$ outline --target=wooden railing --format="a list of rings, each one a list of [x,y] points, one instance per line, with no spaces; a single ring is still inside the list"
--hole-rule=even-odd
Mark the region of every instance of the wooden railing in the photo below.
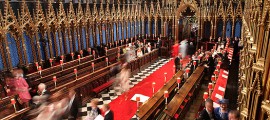
[[[169,96],[173,96],[175,93],[174,89],[175,89],[177,85],[176,80],[178,77],[182,77],[180,78],[183,79],[183,76],[181,76],[185,73],[182,71],[178,71],[168,83],[159,90],[159,91],[155,93],[153,97],[152,97],[145,103],[139,108],[139,112],[137,112],[137,116],[141,119],[144,120],[148,119],[152,119],[156,117],[162,109],[164,109],[165,100],[164,95],[164,91],[168,91],[169,95]]]
[[[187,80],[179,90],[179,93],[175,95],[171,101],[169,103],[167,107],[168,108],[163,111],[165,114],[160,118],[165,119],[183,119],[189,107],[196,95],[199,90],[199,88],[200,82],[204,74],[204,66],[199,66]]]
[[[203,66],[199,66],[185,82],[180,85],[180,89],[175,91],[174,91],[177,86],[176,79],[177,77],[182,76],[184,72],[182,71],[177,72],[177,74],[170,80],[166,86],[162,87],[158,92],[139,108],[139,110],[136,115],[141,119],[143,120],[154,119],[166,120],[183,119],[184,114],[185,114],[188,107],[193,99],[196,95],[199,87],[198,86],[200,83],[200,81],[204,75],[204,68]],[[168,104],[166,109],[164,94],[165,89],[166,90],[167,90],[169,94],[170,98],[167,98]],[[178,116],[177,118],[174,116]]]

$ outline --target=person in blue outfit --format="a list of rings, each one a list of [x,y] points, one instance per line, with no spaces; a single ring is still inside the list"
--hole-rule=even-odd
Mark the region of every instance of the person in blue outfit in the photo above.
[[[218,102],[220,105],[221,106],[214,109],[214,113],[215,117],[219,120],[228,120],[228,115],[229,111],[228,107],[229,101],[228,99],[220,99]]]

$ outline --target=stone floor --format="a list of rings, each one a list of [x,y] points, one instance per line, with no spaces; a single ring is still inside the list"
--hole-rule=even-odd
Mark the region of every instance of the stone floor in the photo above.
[[[198,95],[196,97],[189,109],[186,115],[185,116],[184,120],[194,120],[196,119],[196,115],[197,115],[200,108],[203,102],[203,95],[206,90],[207,92],[207,88],[208,89],[206,85],[202,85]]]

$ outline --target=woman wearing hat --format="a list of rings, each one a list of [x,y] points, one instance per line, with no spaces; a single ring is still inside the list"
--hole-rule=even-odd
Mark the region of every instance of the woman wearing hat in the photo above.
[[[215,108],[214,111],[215,117],[219,120],[228,120],[228,115],[229,111],[228,107],[229,101],[228,99],[222,99],[218,102],[220,105],[220,107]]]

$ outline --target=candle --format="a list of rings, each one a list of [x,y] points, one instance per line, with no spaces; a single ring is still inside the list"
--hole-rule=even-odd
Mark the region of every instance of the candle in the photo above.
[[[50,58],[49,61],[51,63],[54,61]]]
[[[212,75],[211,78],[212,81],[215,81],[216,80],[214,75]]]
[[[41,73],[42,68],[40,65],[38,68],[38,69]]]
[[[169,96],[168,91],[164,91],[164,98],[168,98]]]
[[[181,83],[181,80],[179,76],[177,79],[177,83]]]
[[[60,60],[60,65],[63,65],[63,60]]]
[[[95,51],[93,51],[92,54],[95,55]]]
[[[38,68],[39,65],[38,62],[35,62],[36,67]]]
[[[211,83],[208,84],[208,89],[211,90],[213,88],[213,84]]]
[[[94,67],[94,62],[91,63],[92,67]]]
[[[80,59],[80,55],[78,55],[78,59]]]
[[[209,97],[207,92],[204,92],[204,94],[203,98],[206,99]]]
[[[189,73],[190,72],[190,68],[187,68],[186,71],[186,73]]]
[[[136,101],[139,102],[140,102],[140,97],[138,96],[136,96]]]
[[[61,59],[63,60],[64,59],[64,55],[61,55]]]
[[[156,83],[154,81],[152,84],[152,88],[154,88]]]
[[[218,63],[217,67],[218,71],[220,69],[220,65]]]
[[[56,76],[53,76],[53,81],[56,82],[57,80]]]
[[[77,74],[77,69],[74,69],[74,73]]]
[[[217,68],[214,72],[215,75],[218,75],[218,71]]]
[[[14,105],[16,104],[16,102],[14,98],[11,99],[11,104]]]
[[[194,68],[197,64],[197,61],[193,61]]]
[[[108,58],[106,58],[106,62],[108,62]]]
[[[74,55],[73,51],[71,54],[72,58]]]

